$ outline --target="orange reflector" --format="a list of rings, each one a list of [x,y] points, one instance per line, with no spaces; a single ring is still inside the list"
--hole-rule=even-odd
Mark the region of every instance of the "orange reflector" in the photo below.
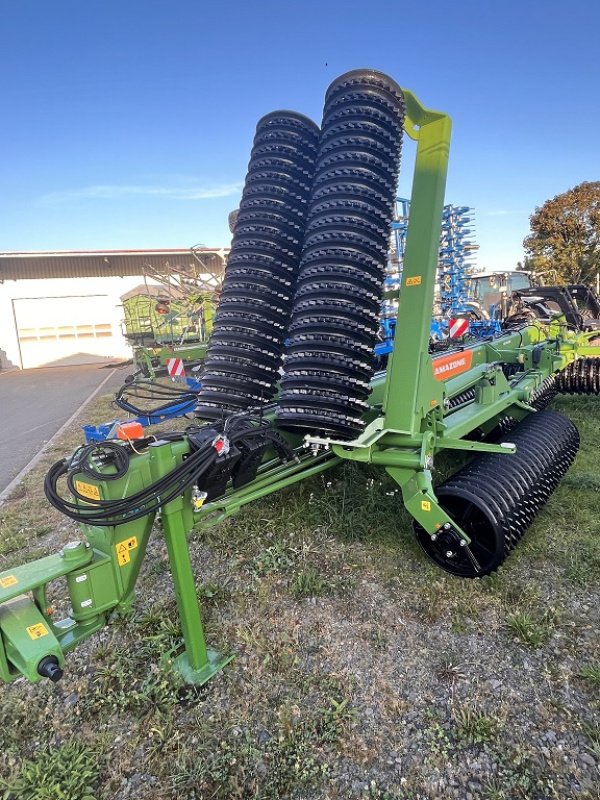
[[[128,441],[126,440],[140,439],[144,437],[143,426],[138,422],[128,422],[120,425],[117,431],[117,437],[122,440]]]

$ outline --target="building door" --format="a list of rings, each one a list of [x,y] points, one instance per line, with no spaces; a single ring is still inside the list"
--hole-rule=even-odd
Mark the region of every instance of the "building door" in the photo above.
[[[113,324],[115,313],[114,300],[105,295],[89,295],[41,298],[21,298],[12,300],[23,368],[47,366],[64,366],[108,362],[118,356],[123,344],[120,331],[114,331]]]

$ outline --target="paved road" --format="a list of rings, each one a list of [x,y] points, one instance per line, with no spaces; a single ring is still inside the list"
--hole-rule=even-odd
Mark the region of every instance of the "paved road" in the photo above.
[[[102,387],[102,393],[113,391],[123,382],[125,375],[132,371],[130,367],[119,368],[113,373],[112,369],[91,365],[72,367],[58,367],[20,371],[0,372],[0,494],[52,436],[87,399],[108,375],[108,382]]]

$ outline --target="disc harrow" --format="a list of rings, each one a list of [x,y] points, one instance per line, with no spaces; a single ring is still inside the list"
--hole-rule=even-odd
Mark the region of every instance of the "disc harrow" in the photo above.
[[[595,332],[565,323],[565,317],[522,324],[496,337],[431,353],[430,336],[451,128],[447,114],[424,108],[409,90],[400,90],[391,78],[371,70],[356,70],[335,80],[327,91],[321,134],[313,122],[293,112],[275,112],[259,121],[199,395],[196,425],[148,436],[142,424],[124,425],[107,441],[94,440],[51,466],[43,486],[50,505],[81,524],[81,540],[65,546],[60,553],[0,572],[0,679],[9,682],[22,675],[31,681],[61,678],[66,652],[102,628],[112,613],[131,611],[136,583],[158,513],[171,569],[184,642],[168,661],[185,683],[204,684],[231,660],[206,647],[188,542],[190,531],[216,525],[251,503],[350,460],[384,469],[398,487],[424,553],[440,568],[461,578],[478,578],[494,572],[513,551],[574,460],[580,443],[577,429],[565,416],[545,409],[557,391],[598,396],[600,387],[600,345]],[[416,143],[415,170],[393,344],[385,372],[373,373],[375,340],[403,129]],[[46,596],[47,586],[60,579],[66,586],[71,610],[67,619],[55,620]],[[433,485],[438,454],[460,451],[469,461],[444,482]],[[279,400],[274,403],[282,352],[285,370]]]

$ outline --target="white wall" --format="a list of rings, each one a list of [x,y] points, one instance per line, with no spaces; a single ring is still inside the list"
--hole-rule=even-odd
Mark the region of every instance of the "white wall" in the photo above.
[[[114,310],[110,320],[113,329],[115,356],[121,358],[131,358],[131,350],[121,332],[121,322],[123,315],[120,296],[143,282],[141,275],[123,278],[77,278],[7,281],[0,284],[0,349],[5,351],[9,360],[15,366],[20,367],[19,349],[13,311],[12,300],[19,298],[34,298],[91,295],[108,295],[112,301],[110,305]]]

